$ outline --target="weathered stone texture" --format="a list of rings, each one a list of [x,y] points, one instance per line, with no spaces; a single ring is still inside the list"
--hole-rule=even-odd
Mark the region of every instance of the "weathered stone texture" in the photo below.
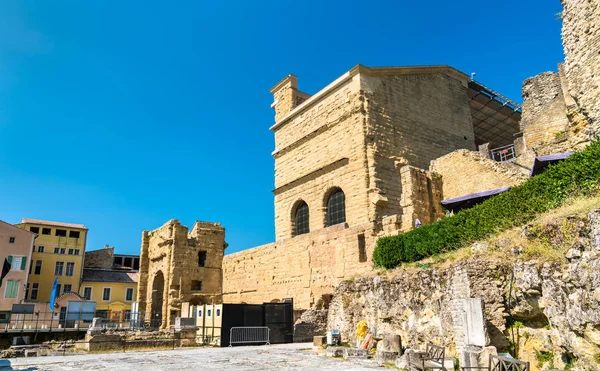
[[[158,229],[151,231],[144,231],[142,235],[142,244],[140,260],[140,276],[138,287],[140,306],[140,311],[147,314],[159,315],[162,328],[173,325],[175,317],[179,315],[182,301],[194,304],[221,303],[222,274],[221,270],[224,251],[226,245],[224,241],[225,230],[217,223],[196,222],[191,232],[177,220],[171,220]],[[201,267],[199,252],[206,252],[206,259]]]
[[[600,3],[596,0],[561,0],[564,10],[562,14],[563,20],[562,38],[565,55],[565,71],[571,96],[576,100],[578,107],[590,122],[594,131],[600,134],[600,83]]]
[[[377,334],[384,333],[399,334],[408,348],[431,342],[447,346],[450,355],[459,353],[468,346],[463,317],[456,304],[467,298],[482,298],[485,324],[490,343],[503,353],[509,349],[509,338],[515,333],[515,342],[520,344],[518,358],[532,363],[532,370],[537,370],[536,352],[553,352],[555,367],[565,369],[564,359],[575,356],[577,360],[574,370],[585,370],[598,368],[595,358],[600,352],[600,260],[598,210],[594,210],[586,217],[569,217],[544,224],[524,233],[524,238],[573,245],[568,251],[575,249],[580,251],[561,263],[543,263],[537,260],[521,260],[514,254],[502,259],[481,254],[464,261],[427,269],[401,268],[393,278],[360,278],[353,281],[344,281],[337,288],[329,308],[328,329],[339,329],[343,338],[353,337],[356,324],[361,320],[366,320],[370,330]],[[509,316],[514,321],[519,321],[517,328],[507,329]]]
[[[102,268],[109,269],[113,267],[114,261],[114,247],[106,247],[100,250],[88,251],[85,252],[84,267],[87,268]]]
[[[443,197],[444,199],[462,196],[472,193],[490,190],[508,186],[514,186],[520,184],[528,178],[521,172],[505,164],[494,161],[484,157],[478,152],[463,150],[458,150],[454,152],[431,161],[430,170],[435,173],[440,175],[442,179]]]
[[[523,83],[522,92],[524,102],[522,118],[520,124],[527,148],[534,148],[539,145],[547,142],[561,135],[566,135],[569,123],[564,95],[563,94],[561,80],[559,73],[550,72],[546,72],[530,78]]]

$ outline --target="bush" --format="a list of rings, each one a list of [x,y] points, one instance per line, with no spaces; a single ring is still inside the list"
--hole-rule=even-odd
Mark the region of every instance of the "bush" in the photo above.
[[[584,150],[550,167],[543,173],[501,194],[487,200],[480,204],[434,223],[429,224],[400,235],[380,238],[373,253],[373,261],[377,267],[393,268],[404,262],[413,262],[434,255],[451,250],[515,226],[526,224],[539,214],[559,206],[572,194],[590,194],[598,189],[600,182],[600,141],[596,140]]]

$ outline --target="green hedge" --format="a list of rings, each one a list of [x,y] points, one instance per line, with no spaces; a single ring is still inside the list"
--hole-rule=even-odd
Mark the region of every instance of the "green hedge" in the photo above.
[[[521,185],[517,186],[474,207],[460,212],[455,215],[400,235],[380,238],[373,253],[373,260],[376,267],[393,268],[404,262],[414,262],[429,256],[455,249],[468,243],[512,227],[525,224],[532,220],[536,215],[557,207],[572,194],[587,194],[598,189],[600,181],[600,141],[596,140],[585,149],[558,163],[539,175],[529,179]]]

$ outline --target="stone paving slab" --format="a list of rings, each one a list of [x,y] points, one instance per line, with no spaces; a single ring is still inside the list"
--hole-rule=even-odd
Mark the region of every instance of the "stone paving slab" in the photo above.
[[[200,348],[136,352],[119,352],[100,354],[89,354],[58,356],[8,359],[0,361],[0,371],[18,370],[23,371],[71,371],[80,370],[127,371],[142,370],[146,371],[173,370],[225,369],[233,371],[242,370],[342,370],[355,371],[380,369],[374,360],[345,360],[338,358],[329,358],[324,356],[324,352],[317,353],[311,343],[297,343],[263,346],[255,346],[224,348]]]

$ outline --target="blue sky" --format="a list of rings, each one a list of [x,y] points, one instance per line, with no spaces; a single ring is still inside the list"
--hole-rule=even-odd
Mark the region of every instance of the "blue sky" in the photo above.
[[[298,75],[300,89],[312,94],[358,63],[373,66],[449,64],[467,73],[477,72],[477,79],[519,102],[523,79],[555,68],[563,59],[559,22],[560,2],[543,0],[489,2],[475,1],[250,1],[101,1],[57,0],[51,1],[1,0],[0,5],[0,219],[16,224],[22,217],[82,223],[89,227],[88,251],[110,244],[122,253],[139,253],[141,231],[157,228],[171,218],[191,227],[195,220],[219,221],[226,227],[227,254],[274,240],[273,209],[273,135],[268,129],[274,122],[269,89],[289,72]]]

